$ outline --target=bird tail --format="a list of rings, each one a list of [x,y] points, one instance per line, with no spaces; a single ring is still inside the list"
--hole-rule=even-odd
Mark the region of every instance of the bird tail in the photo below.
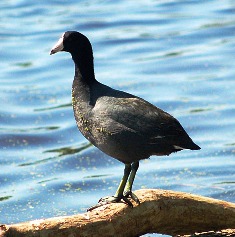
[[[191,139],[186,141],[188,142],[183,142],[180,144],[174,145],[174,148],[177,150],[189,149],[192,150],[199,150],[201,149],[198,145],[193,142],[191,138],[189,138]]]
[[[187,144],[187,149],[194,150],[200,150],[201,148],[191,140],[190,144]]]

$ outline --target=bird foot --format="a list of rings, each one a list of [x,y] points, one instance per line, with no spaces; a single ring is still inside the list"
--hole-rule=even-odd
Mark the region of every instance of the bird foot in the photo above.
[[[105,197],[100,199],[98,203],[105,205],[105,204],[112,203],[117,203],[123,200],[128,206],[133,207],[132,203],[128,199],[126,196],[122,195],[123,196],[114,197],[116,196],[111,196]]]
[[[113,203],[117,203],[123,200],[125,204],[126,204],[131,207],[133,207],[133,205],[129,199],[128,201],[128,197],[127,197],[123,195],[124,196],[119,197],[111,196],[104,197],[99,200],[97,205],[91,207],[87,209],[87,211],[91,211],[97,208],[107,204]]]
[[[140,202],[138,198],[133,192],[129,190],[130,191],[124,191],[124,196],[125,198],[129,198],[136,202],[138,204],[140,204]]]

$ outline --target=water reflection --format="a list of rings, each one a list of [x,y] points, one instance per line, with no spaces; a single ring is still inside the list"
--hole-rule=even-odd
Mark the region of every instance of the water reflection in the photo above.
[[[70,107],[73,105],[70,103],[66,103],[68,104],[64,104],[56,106],[44,108],[39,108],[33,110],[36,112],[44,111],[53,110],[60,109]]]
[[[0,195],[0,202],[3,201],[7,200],[13,197],[11,196],[5,196],[1,197]]]
[[[101,174],[103,175],[99,174],[101,175],[95,175],[85,176],[82,178],[87,179],[96,178],[100,178],[104,177],[111,176],[111,174]]]
[[[40,131],[41,132],[46,131],[57,130],[61,128],[58,126],[44,126],[46,127],[42,127],[28,128],[16,128],[18,129],[14,128],[0,128],[0,132],[2,130],[4,132],[9,133],[7,132],[18,133],[28,133],[36,131]]]
[[[32,66],[34,64],[31,62],[18,62],[20,63],[16,63],[13,65],[23,68],[27,68]]]
[[[188,111],[191,113],[197,113],[210,111],[213,109],[211,108],[197,108],[199,109],[195,109]]]
[[[92,144],[90,143],[84,143],[78,148],[68,147],[64,147],[56,149],[48,150],[44,152],[46,153],[58,153],[58,157],[67,155],[76,154],[92,146]]]
[[[57,153],[57,154],[51,157],[46,158],[38,160],[31,162],[30,162],[19,164],[19,166],[29,166],[43,164],[50,162],[51,162],[58,159],[59,157],[69,155],[77,154],[86,149],[92,146],[92,144],[90,143],[83,143],[83,144],[78,147],[79,148],[69,147],[65,147],[54,149],[44,151],[43,153]]]

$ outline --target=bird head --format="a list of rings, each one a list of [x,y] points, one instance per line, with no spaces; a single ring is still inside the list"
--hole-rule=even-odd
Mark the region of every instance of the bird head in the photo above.
[[[68,31],[64,33],[61,36],[58,41],[53,47],[50,52],[50,55],[54,54],[61,51],[65,51],[71,53],[71,54],[76,53],[82,54],[90,48],[91,48],[91,45],[87,37],[80,33],[75,31]]]

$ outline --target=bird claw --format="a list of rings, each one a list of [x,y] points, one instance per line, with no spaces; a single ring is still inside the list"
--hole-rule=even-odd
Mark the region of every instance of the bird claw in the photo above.
[[[99,203],[87,209],[87,211],[91,211],[97,208],[107,204],[113,203],[117,203],[121,201],[122,199],[124,202],[124,203],[133,208],[133,205],[126,195],[124,197],[124,195],[121,197],[109,196],[101,198],[98,202]],[[135,201],[136,201],[133,197],[132,199]],[[138,199],[135,195],[134,196]]]
[[[118,202],[123,198],[119,197],[112,196],[109,196],[101,198],[98,202],[99,203],[105,205],[103,204],[113,203],[117,203]]]
[[[99,204],[104,205],[110,203],[117,203],[121,201],[122,199],[124,202],[124,204],[125,202],[128,206],[133,207],[132,203],[130,201],[127,197],[123,195],[123,196],[120,197],[110,196],[102,198],[99,200]]]
[[[108,196],[106,197],[100,198],[98,202],[99,203],[87,209],[87,211],[91,211],[95,209],[104,205],[112,203],[116,203],[120,201],[122,199],[117,197],[112,196]]]
[[[140,204],[140,202],[137,196],[131,191],[126,191],[124,192],[124,196],[127,200],[128,197],[135,201],[137,204]],[[129,199],[128,201],[130,202]]]
[[[129,207],[133,208],[133,204],[131,202],[127,197],[123,196],[122,199]]]
[[[101,198],[98,202],[99,203],[87,209],[87,211],[91,211],[97,208],[107,204],[113,203],[117,203],[123,200],[125,204],[126,204],[132,208],[133,208],[133,204],[131,202],[128,198],[132,199],[134,201],[138,204],[140,204],[140,202],[138,198],[132,191],[128,190],[129,191],[125,191],[123,195],[121,197],[109,196]]]

